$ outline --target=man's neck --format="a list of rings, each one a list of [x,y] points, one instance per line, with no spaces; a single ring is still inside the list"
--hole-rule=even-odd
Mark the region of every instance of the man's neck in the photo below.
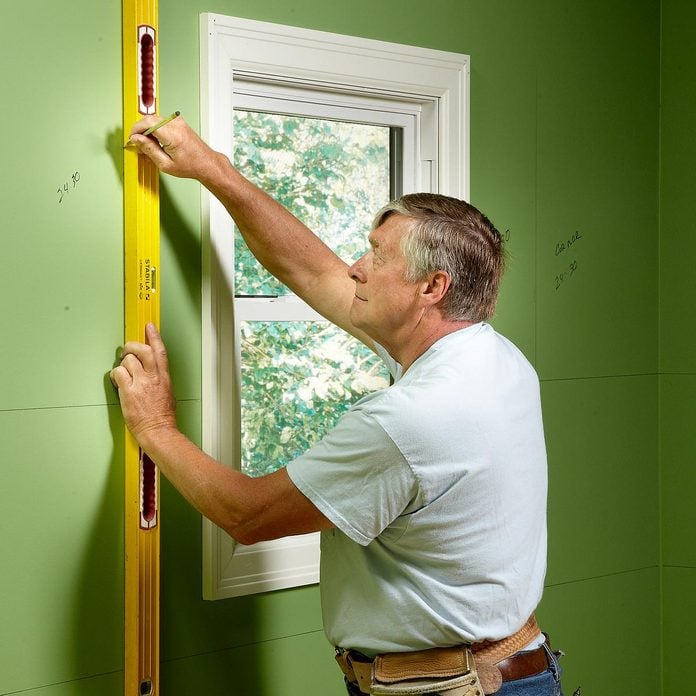
[[[418,324],[406,338],[399,341],[398,345],[390,346],[385,346],[390,354],[402,367],[404,374],[416,360],[438,341],[445,336],[473,325],[477,322],[465,321],[453,321],[447,320],[432,325]]]

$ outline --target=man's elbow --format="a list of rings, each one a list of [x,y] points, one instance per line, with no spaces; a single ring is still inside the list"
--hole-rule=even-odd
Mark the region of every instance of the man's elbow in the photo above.
[[[229,519],[220,525],[227,534],[237,542],[248,547],[261,541],[265,541],[276,537],[271,535],[253,520],[249,520]]]
[[[241,530],[238,528],[225,528],[225,531],[238,543],[246,546],[250,546],[263,540],[260,535],[256,534],[251,530]]]

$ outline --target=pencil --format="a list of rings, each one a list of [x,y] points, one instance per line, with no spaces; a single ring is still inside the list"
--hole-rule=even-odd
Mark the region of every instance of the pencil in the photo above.
[[[177,110],[172,114],[146,130],[141,134],[144,136],[148,136],[180,115],[180,111]],[[125,147],[136,145],[129,139]]]

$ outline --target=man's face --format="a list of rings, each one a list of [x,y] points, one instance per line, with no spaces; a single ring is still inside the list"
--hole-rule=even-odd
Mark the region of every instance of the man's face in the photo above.
[[[412,223],[412,219],[393,213],[367,237],[371,249],[350,267],[349,273],[356,285],[350,316],[352,323],[380,344],[388,346],[419,317],[421,309],[418,300],[420,283],[410,283],[405,280],[406,262],[400,247],[400,240]]]

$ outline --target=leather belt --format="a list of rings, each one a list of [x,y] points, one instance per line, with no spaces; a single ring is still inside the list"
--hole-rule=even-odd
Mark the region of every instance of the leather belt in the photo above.
[[[545,644],[532,651],[519,652],[495,664],[500,671],[502,676],[503,682],[512,681],[536,675],[546,671],[550,666],[548,653]]]

